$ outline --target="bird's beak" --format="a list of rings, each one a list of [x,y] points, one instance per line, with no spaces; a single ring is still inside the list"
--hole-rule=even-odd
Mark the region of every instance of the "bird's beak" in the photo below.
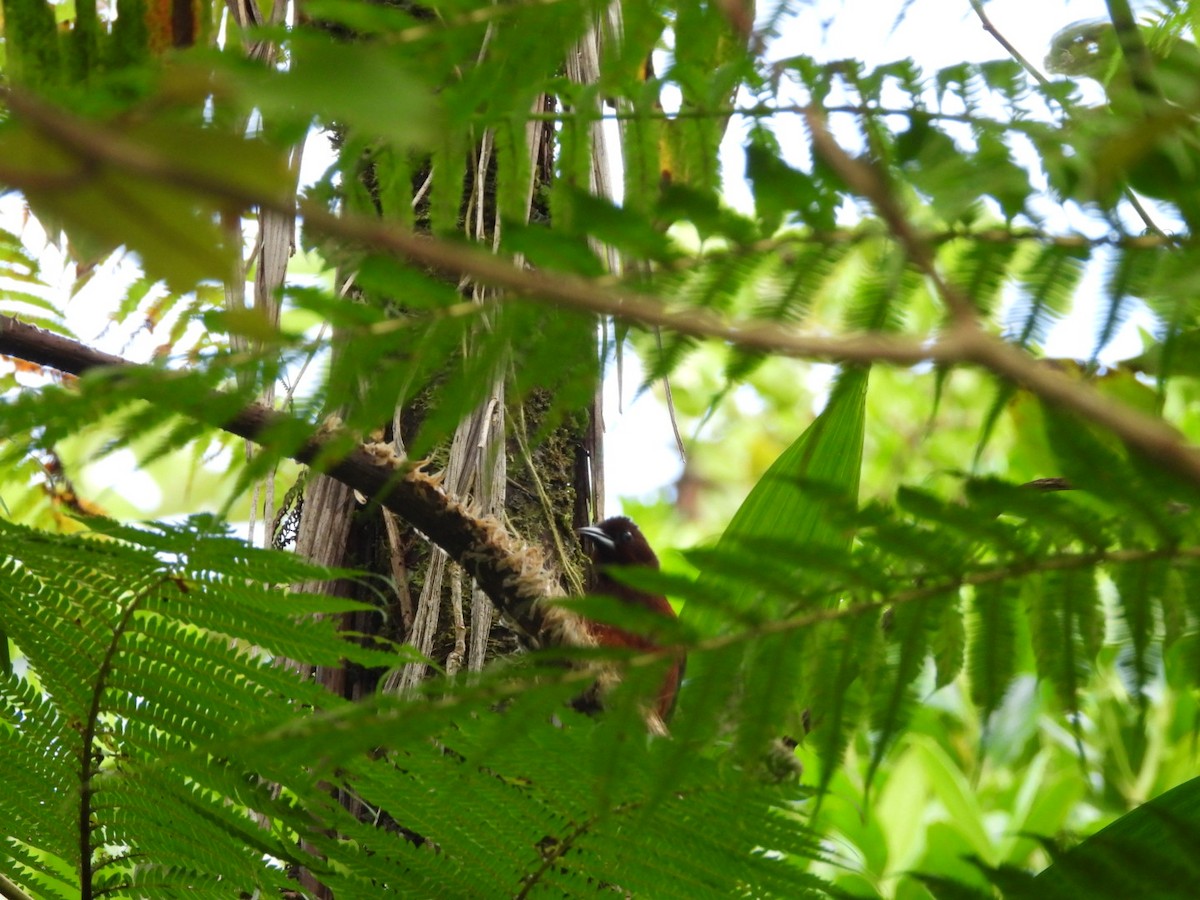
[[[586,526],[578,529],[578,534],[582,537],[589,538],[599,544],[611,550],[615,549],[615,543],[602,529],[597,526]]]

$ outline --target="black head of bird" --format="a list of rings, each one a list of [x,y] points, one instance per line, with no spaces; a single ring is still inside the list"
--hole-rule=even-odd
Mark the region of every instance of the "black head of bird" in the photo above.
[[[579,529],[580,535],[586,539],[595,568],[595,576],[592,593],[613,597],[623,602],[643,607],[665,617],[675,618],[674,610],[664,596],[649,593],[617,581],[606,570],[608,566],[641,566],[654,569],[660,568],[658,558],[635,523],[627,517],[619,516]],[[649,636],[633,633],[605,623],[588,622],[588,630],[601,646],[624,647],[639,650],[655,650],[659,647]],[[669,668],[660,693],[656,711],[664,722],[672,712],[686,660],[681,652]]]

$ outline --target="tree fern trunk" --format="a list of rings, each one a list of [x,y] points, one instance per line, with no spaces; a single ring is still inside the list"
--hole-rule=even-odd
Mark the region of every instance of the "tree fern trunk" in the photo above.
[[[546,558],[557,564],[568,592],[580,591],[582,562],[574,531],[599,514],[602,489],[600,397],[553,428],[544,428],[552,400],[536,391],[518,406],[510,399],[508,377],[499,376],[485,399],[458,427],[449,445],[432,452],[433,467],[443,471],[446,491],[482,515],[500,519],[509,530],[544,548]],[[344,487],[323,476],[313,476],[305,493],[296,550],[321,563],[367,569],[389,578],[393,589],[379,615],[356,618],[345,626],[365,634],[409,643],[450,674],[480,671],[491,659],[520,651],[517,632],[499,620],[489,599],[443,554],[396,517],[355,499]],[[464,184],[458,223],[467,238],[486,246],[497,247],[499,220],[495,206],[498,159],[490,133],[479,137],[463,171],[446,177],[434,171],[434,190],[449,184]],[[356,699],[377,690],[402,693],[412,689],[430,674],[426,665],[409,664],[386,673],[320,669],[313,676],[337,694]],[[530,180],[524,215],[544,220],[551,214],[543,199],[553,173],[554,123],[533,120],[525,130]],[[421,421],[420,409],[396,408],[390,436],[398,452],[404,453]],[[413,179],[415,219],[419,230],[426,226],[429,167],[424,166]],[[569,68],[576,79],[594,77],[599,46],[593,38],[590,52]],[[311,589],[354,596],[361,589],[352,584],[310,585]],[[302,873],[302,883],[319,896],[329,896],[311,877]],[[366,170],[362,181],[369,195],[377,182],[374,171]],[[475,302],[486,300],[481,287],[461,289]],[[533,112],[553,110],[554,98],[542,97]],[[601,190],[608,163],[600,158],[595,167]],[[342,801],[353,810],[354,798],[343,796]],[[359,598],[379,604],[378,596]]]

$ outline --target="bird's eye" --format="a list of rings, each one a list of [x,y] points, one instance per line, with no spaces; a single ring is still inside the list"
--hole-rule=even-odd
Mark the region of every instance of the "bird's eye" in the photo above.
[[[627,543],[631,541],[633,536],[631,531],[626,530],[621,532],[619,536],[619,540],[623,543]]]

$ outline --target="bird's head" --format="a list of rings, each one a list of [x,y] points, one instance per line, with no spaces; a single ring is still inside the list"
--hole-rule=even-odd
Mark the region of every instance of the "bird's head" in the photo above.
[[[659,569],[658,559],[637,526],[628,517],[612,517],[597,524],[580,528],[579,532],[594,564],[594,592],[649,611],[664,618],[673,619],[676,615],[665,596],[647,592],[615,580],[605,569],[609,566],[631,565]],[[648,628],[646,634],[603,622],[588,622],[588,629],[599,646],[629,648],[640,651],[659,649],[659,628]],[[667,669],[651,719],[657,723],[657,733],[665,733],[664,723],[671,714],[685,668],[685,652],[679,649]]]
[[[637,565],[658,569],[660,562],[635,523],[627,517],[620,516],[607,519],[595,525],[586,526],[579,529],[579,534],[586,539],[590,547],[590,555],[597,565]]]

